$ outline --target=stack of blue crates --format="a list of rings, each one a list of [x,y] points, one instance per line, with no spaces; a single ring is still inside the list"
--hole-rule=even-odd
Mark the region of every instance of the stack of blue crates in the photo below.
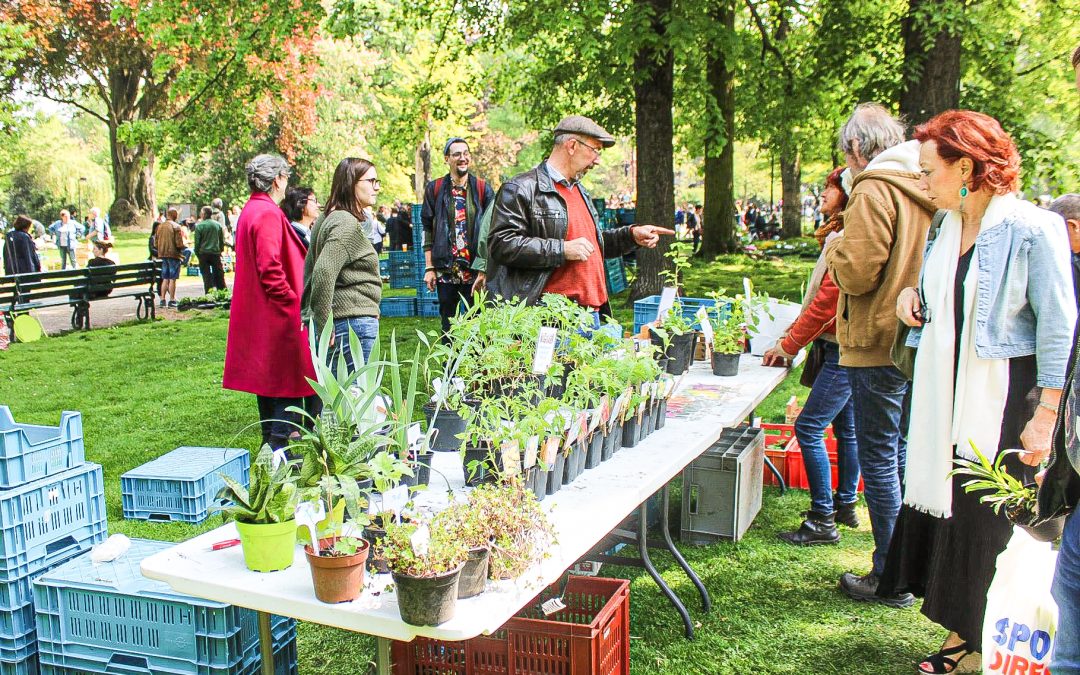
[[[389,256],[389,284],[391,289],[415,288],[416,282],[417,266],[418,262],[416,252],[411,251],[390,251]],[[420,265],[422,270],[422,259]]]
[[[661,295],[653,295],[634,302],[634,332],[638,334],[643,324],[656,321]],[[696,329],[701,329],[695,314],[701,306],[710,309],[715,306],[715,299],[680,297],[676,301],[681,305],[683,317]]]
[[[102,469],[99,465],[85,462],[81,413],[64,411],[58,427],[16,424],[7,406],[0,406],[0,672],[4,675],[30,675],[38,672],[38,645],[35,627],[32,582],[40,574],[85,552],[105,538],[107,529]]]
[[[605,270],[608,292],[609,295],[614,295],[623,292],[627,287],[627,282],[625,274],[624,263],[621,257],[611,258],[605,260]]]
[[[184,522],[197,523],[207,519],[211,506],[224,506],[215,497],[224,484],[223,474],[247,487],[249,481],[250,457],[246,450],[233,448],[185,447],[176,449],[123,474],[120,478],[124,518],[171,522]]]
[[[33,582],[41,675],[85,673],[137,673],[243,675],[260,673],[260,651],[255,611],[179,594],[164,583],[145,578],[139,570],[142,559],[171,547],[172,543],[135,539],[126,554],[112,562],[95,564],[85,555],[41,575]],[[291,619],[275,616],[271,620],[276,675],[297,674],[296,623]]]

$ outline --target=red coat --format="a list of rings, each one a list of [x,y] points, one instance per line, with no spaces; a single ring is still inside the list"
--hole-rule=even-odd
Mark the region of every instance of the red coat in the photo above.
[[[303,287],[305,249],[286,216],[274,201],[265,193],[254,193],[245,205],[237,221],[235,237],[235,274],[223,382],[223,387],[270,397],[299,397],[314,394],[304,377],[314,378],[307,336],[300,319],[300,303]]]
[[[785,353],[793,355],[824,333],[834,333],[839,291],[830,274],[826,273],[815,296],[788,330],[787,334],[781,341],[779,346]]]

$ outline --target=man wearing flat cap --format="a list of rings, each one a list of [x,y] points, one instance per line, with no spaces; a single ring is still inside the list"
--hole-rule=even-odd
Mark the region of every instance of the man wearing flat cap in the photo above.
[[[675,235],[672,230],[648,225],[637,225],[602,231],[591,199],[580,184],[582,177],[599,162],[603,149],[613,146],[616,140],[597,123],[585,116],[569,116],[560,121],[554,130],[553,148],[548,158],[536,167],[513,178],[503,185],[496,198],[488,240],[488,287],[492,293],[506,299],[519,298],[533,305],[545,293],[559,293],[596,313],[607,300],[604,259],[622,256],[637,247],[655,247],[661,234]]]
[[[477,273],[472,270],[472,264],[477,256],[477,223],[481,215],[494,198],[493,190],[484,180],[470,173],[471,157],[468,144],[462,137],[449,138],[444,147],[444,157],[449,170],[447,174],[428,183],[425,187],[421,217],[424,232],[425,284],[429,291],[438,291],[439,305],[443,331],[449,330],[451,317],[455,316],[460,301],[471,302],[471,291]]]

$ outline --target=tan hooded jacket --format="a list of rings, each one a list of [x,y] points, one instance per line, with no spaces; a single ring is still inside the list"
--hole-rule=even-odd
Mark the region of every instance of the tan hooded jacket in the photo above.
[[[868,164],[867,168],[854,178],[851,195],[845,213],[845,235],[827,251],[827,261],[832,277],[840,289],[837,311],[837,339],[840,345],[840,365],[852,367],[891,366],[890,350],[897,328],[895,308],[897,298],[902,289],[917,285],[927,234],[935,208],[919,185],[918,141],[909,141],[884,151]]]

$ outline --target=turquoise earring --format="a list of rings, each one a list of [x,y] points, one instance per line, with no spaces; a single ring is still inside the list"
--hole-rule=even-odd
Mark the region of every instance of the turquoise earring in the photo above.
[[[959,210],[961,214],[964,214],[964,207],[965,199],[968,195],[969,191],[967,186],[965,182],[959,190],[960,202]]]

